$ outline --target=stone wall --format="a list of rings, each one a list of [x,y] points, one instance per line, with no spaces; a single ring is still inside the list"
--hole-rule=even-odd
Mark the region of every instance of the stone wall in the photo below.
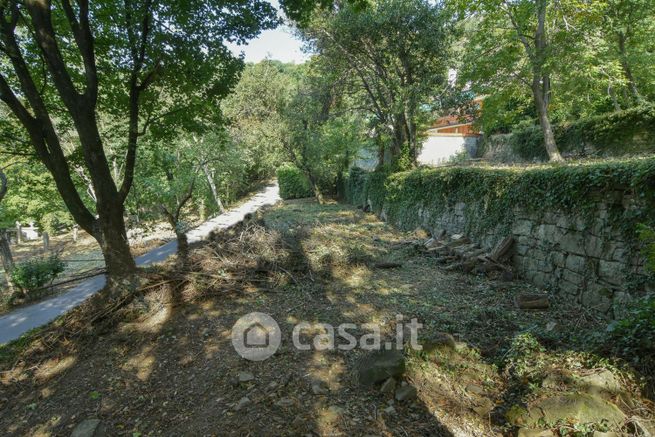
[[[525,213],[519,208],[515,209],[514,220],[509,231],[514,237],[516,242],[513,249],[512,263],[518,275],[540,287],[551,290],[583,305],[613,317],[620,317],[626,303],[635,296],[627,290],[648,288],[645,261],[636,246],[625,241],[621,231],[611,224],[610,208],[636,208],[627,197],[610,202],[599,202],[592,220],[553,212]],[[490,249],[509,232],[506,228],[476,234],[467,215],[476,210],[461,202],[437,215],[431,214],[430,210],[417,207],[418,223],[434,233],[443,228],[448,234],[465,233],[484,248]],[[386,220],[388,215],[386,209],[382,206],[381,217]],[[373,205],[369,202],[370,210],[380,210]],[[393,224],[403,228],[402,222]]]

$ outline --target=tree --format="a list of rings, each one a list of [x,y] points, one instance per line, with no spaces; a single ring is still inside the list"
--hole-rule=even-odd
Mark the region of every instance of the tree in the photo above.
[[[99,242],[108,271],[110,285],[117,285],[125,278],[132,278],[135,270],[127,239],[123,215],[125,202],[133,183],[139,138],[158,125],[166,129],[197,123],[199,114],[212,114],[211,109],[218,106],[215,96],[225,96],[235,81],[243,63],[231,55],[224,45],[225,40],[242,42],[277,24],[273,7],[263,0],[187,2],[140,0],[127,0],[123,2],[48,0],[4,0],[0,5],[0,98],[22,126],[36,155],[52,175],[58,190],[75,221]],[[127,133],[121,181],[114,180],[99,126],[98,112],[105,112],[120,118]],[[70,157],[63,152],[60,134],[68,126],[72,126],[77,134],[78,148],[96,196],[94,211],[85,204],[73,181]]]
[[[6,280],[9,288],[10,293],[13,293],[13,282],[11,277],[11,273],[14,268],[14,263],[7,236],[6,229],[0,229],[0,255]],[[6,195],[8,190],[8,182],[4,169],[0,169],[0,205]]]
[[[642,103],[650,97],[643,94],[653,91],[652,85],[653,76],[652,67],[655,56],[653,49],[653,37],[655,14],[655,0],[607,0],[600,3],[600,7],[595,10],[601,26],[595,26],[605,39],[612,58],[618,61],[622,71],[626,88],[632,99],[632,103]]]
[[[555,141],[549,111],[552,92],[552,79],[555,61],[559,64],[565,64],[568,56],[576,56],[571,53],[570,35],[566,33],[565,17],[561,14],[566,10],[549,0],[476,0],[472,2],[463,1],[459,4],[471,20],[477,21],[477,26],[472,26],[469,33],[470,38],[464,49],[466,58],[462,80],[473,82],[473,86],[483,92],[490,89],[504,88],[517,82],[521,83],[530,90],[544,138],[545,145],[551,161],[561,161],[562,158]]]
[[[335,193],[343,176],[361,148],[368,142],[365,122],[356,111],[351,111],[345,101],[343,84],[331,75],[327,75],[321,70],[314,70],[314,65],[311,61],[308,66],[302,70],[302,75],[290,100],[281,111],[283,121],[282,146],[288,160],[303,173],[309,182],[317,200],[322,203],[325,192]]]
[[[201,171],[201,164],[198,163],[194,146],[198,143],[191,138],[180,137],[173,147],[162,144],[150,148],[149,161],[137,179],[141,193],[150,208],[161,214],[174,232],[177,240],[177,255],[178,267],[186,269],[188,257],[188,240],[186,234],[188,227],[183,219],[185,207],[192,201],[195,193],[198,177]]]
[[[324,71],[336,72],[344,81],[352,86],[352,92],[362,94],[361,100],[374,120],[373,125],[391,139],[390,164],[397,167],[410,167],[415,165],[420,148],[420,120],[428,115],[426,104],[436,97],[446,84],[451,38],[449,15],[439,6],[423,0],[382,0],[360,10],[357,6],[346,5],[333,12],[319,14],[302,32],[319,56],[319,61],[325,64]]]

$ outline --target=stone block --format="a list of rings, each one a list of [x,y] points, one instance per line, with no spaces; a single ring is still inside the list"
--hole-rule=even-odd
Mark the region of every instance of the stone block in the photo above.
[[[525,256],[531,248],[530,246],[521,244],[523,245],[517,245],[515,248],[517,254],[521,256]]]
[[[577,286],[582,286],[585,280],[584,276],[580,274],[567,269],[564,269],[562,275],[562,279],[571,283]]]
[[[604,280],[612,284],[620,285],[623,281],[625,276],[623,273],[624,266],[621,262],[612,261],[600,260],[598,266],[598,275]]]
[[[612,307],[613,300],[612,299],[614,291],[611,288],[603,287],[597,284],[594,284],[583,291],[581,299],[583,306],[590,308],[592,308],[604,313],[608,312]]]
[[[567,256],[565,265],[566,269],[580,274],[584,274],[586,267],[586,259],[581,256],[572,254]]]
[[[580,288],[579,285],[570,282],[563,279],[559,281],[558,286],[560,293],[561,293],[568,296],[577,296],[579,292]]]
[[[558,267],[564,267],[566,262],[566,255],[562,252],[553,251],[550,253],[550,257],[552,264]]]
[[[512,231],[513,234],[519,236],[526,236],[531,234],[533,227],[533,222],[526,220],[518,220],[513,224]]]
[[[604,258],[610,255],[605,248],[606,245],[604,240],[600,237],[588,234],[585,239],[585,251],[587,255],[596,258]]]
[[[582,234],[578,232],[574,231],[570,231],[561,237],[558,242],[559,246],[562,251],[578,255],[584,255],[584,239]]]
[[[543,242],[555,243],[562,238],[563,232],[560,228],[553,224],[542,224],[537,227],[533,229],[533,236],[539,240]]]

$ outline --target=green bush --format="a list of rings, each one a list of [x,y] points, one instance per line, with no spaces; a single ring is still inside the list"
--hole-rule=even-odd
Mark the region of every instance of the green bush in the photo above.
[[[11,274],[14,284],[24,291],[28,291],[37,289],[51,283],[58,275],[64,271],[65,264],[56,254],[49,257],[41,259],[33,259],[16,265]]]
[[[578,156],[623,156],[628,154],[651,153],[655,152],[655,106],[645,105],[626,110],[614,112],[598,116],[585,118],[569,123],[554,124],[553,129],[556,141],[561,152]],[[542,130],[538,125],[514,128],[509,141],[509,146],[515,155],[526,161],[545,161],[548,157],[545,148]]]
[[[284,199],[292,199],[312,197],[313,194],[311,186],[305,175],[295,166],[286,164],[277,169],[277,177],[280,190],[280,196]]]

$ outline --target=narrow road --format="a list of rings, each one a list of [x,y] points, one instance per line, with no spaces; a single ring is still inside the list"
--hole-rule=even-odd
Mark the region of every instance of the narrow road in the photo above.
[[[0,345],[16,339],[28,331],[46,324],[78,305],[104,287],[106,279],[103,275],[85,281],[63,294],[19,309],[0,317]],[[240,206],[230,210],[204,223],[187,234],[190,243],[198,242],[207,238],[212,231],[226,229],[243,221],[246,215],[255,212],[264,206],[273,204],[280,200],[278,184],[276,183],[268,186]],[[161,262],[176,253],[177,241],[171,241],[135,259],[138,266],[145,266]]]

